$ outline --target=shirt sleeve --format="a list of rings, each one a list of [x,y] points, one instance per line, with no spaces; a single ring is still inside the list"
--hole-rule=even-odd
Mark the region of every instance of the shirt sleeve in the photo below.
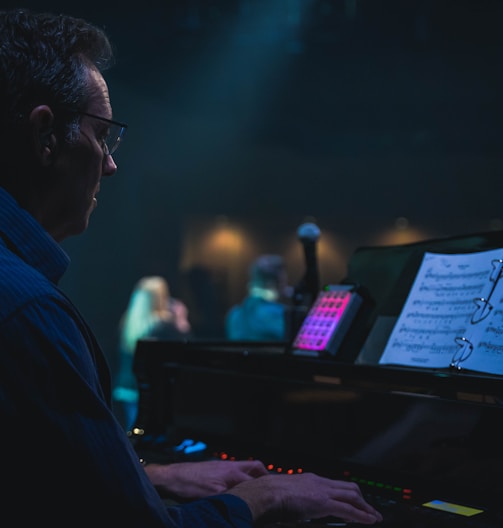
[[[190,528],[208,527],[215,528],[251,528],[253,524],[251,513],[245,501],[236,496],[228,494],[222,494],[209,497],[179,506],[172,506],[168,508],[171,514],[176,516],[180,524],[176,525]]]

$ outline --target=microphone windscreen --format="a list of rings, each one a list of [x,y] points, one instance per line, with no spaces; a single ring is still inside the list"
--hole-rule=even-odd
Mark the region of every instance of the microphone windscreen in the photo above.
[[[313,242],[317,241],[320,236],[320,229],[316,224],[308,222],[301,225],[298,229],[297,234],[300,240],[312,241]]]

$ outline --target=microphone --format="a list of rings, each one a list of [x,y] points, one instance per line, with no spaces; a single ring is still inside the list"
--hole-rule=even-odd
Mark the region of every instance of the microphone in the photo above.
[[[316,244],[320,236],[320,229],[316,224],[309,222],[301,225],[297,231],[297,235],[303,246],[306,266],[306,271],[304,276],[296,290],[296,297],[299,304],[304,304],[310,306],[317,296],[320,289],[320,283],[316,250]]]

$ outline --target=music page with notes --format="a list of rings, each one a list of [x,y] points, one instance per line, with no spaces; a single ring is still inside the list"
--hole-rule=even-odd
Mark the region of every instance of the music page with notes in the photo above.
[[[380,359],[379,363],[426,368],[446,368],[465,369],[494,374],[503,375],[503,278],[501,278],[503,266],[503,249],[463,254],[451,254],[425,253],[412,287]]]

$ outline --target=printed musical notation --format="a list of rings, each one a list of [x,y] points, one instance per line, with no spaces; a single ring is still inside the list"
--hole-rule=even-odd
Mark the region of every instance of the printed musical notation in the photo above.
[[[428,368],[446,368],[465,369],[494,374],[503,375],[503,263],[503,248],[475,253],[451,254],[425,253],[424,257],[401,313],[388,341],[379,363]]]

